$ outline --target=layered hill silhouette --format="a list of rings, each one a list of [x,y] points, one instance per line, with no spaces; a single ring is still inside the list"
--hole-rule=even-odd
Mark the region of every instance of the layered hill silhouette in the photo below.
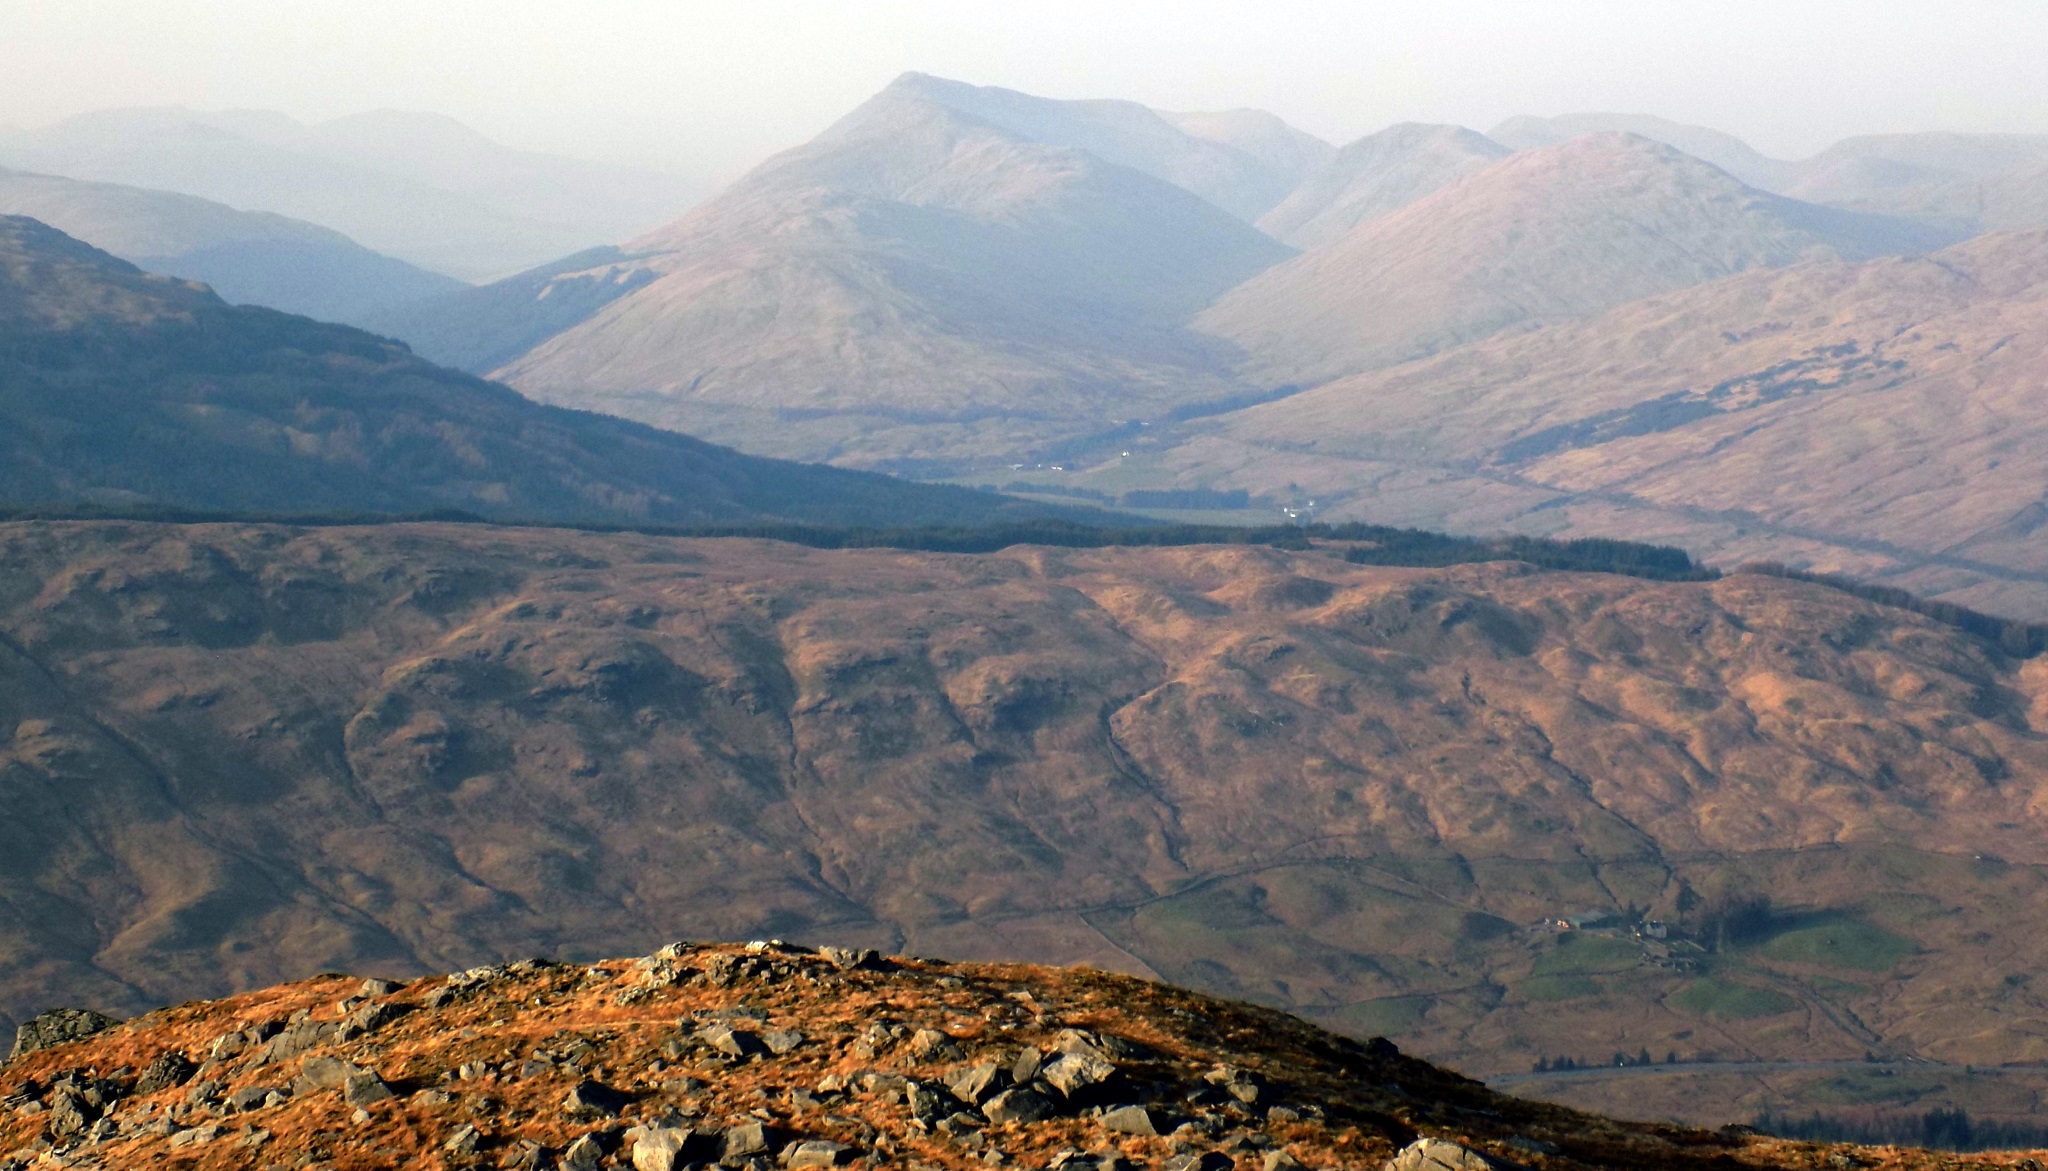
[[[1805,202],[1751,187],[1723,168],[1635,134],[1576,131],[1621,123],[1691,146],[1744,176],[1784,187],[1795,175],[1725,135],[1653,120],[1601,115],[1510,122],[1500,129],[1521,151],[1459,127],[1399,126],[1336,150],[1258,111],[1165,115],[1125,101],[1058,101],[910,73],[808,145],[778,156],[678,222],[614,248],[580,255],[377,322],[431,357],[500,378],[535,397],[689,431],[755,451],[933,476],[1072,461],[1064,453],[1128,451],[1146,426],[1221,413],[1349,374],[1387,367],[1498,333],[1595,315],[1633,300],[1802,259],[1922,252],[2028,213],[2037,192],[2021,177],[1993,191],[1940,196],[1973,212],[1888,215]]]
[[[77,179],[184,193],[244,209],[277,213],[335,229],[377,251],[466,280],[492,279],[587,247],[612,243],[670,217],[689,200],[688,184],[673,177],[509,149],[444,116],[383,110],[309,125],[274,112],[144,108],[97,111],[34,131],[0,132],[0,165]]]
[[[525,311],[494,314],[498,332],[479,331],[477,305],[522,299],[495,288],[462,295],[445,318],[424,317],[405,336],[429,355],[494,359],[552,328],[558,330],[493,373],[538,398],[615,413],[780,454],[879,464],[908,455],[1007,454],[1242,390],[1229,371],[1231,349],[1181,324],[1211,298],[1288,253],[1284,247],[1160,173],[1227,199],[1264,170],[1249,154],[1181,131],[1159,116],[1127,103],[1061,103],[908,75],[807,145],[774,158],[702,207],[590,268],[519,278]],[[585,319],[562,326],[561,303],[573,303]]]
[[[2048,225],[2048,188],[2042,176],[2048,164],[2048,135],[1931,133],[1860,136],[1843,140],[1809,158],[1795,161],[1768,157],[1730,134],[1643,115],[1584,113],[1547,118],[1519,117],[1495,126],[1489,136],[1518,150],[1549,146],[1586,133],[1629,131],[1712,163],[1754,187],[1808,201],[1909,218],[1958,236]]]
[[[0,214],[31,217],[150,271],[206,283],[230,303],[258,305],[331,321],[360,324],[393,310],[465,287],[459,282],[368,250],[338,232],[273,214],[241,211],[193,196],[0,169]]]
[[[1197,325],[1248,350],[1252,375],[1265,383],[1311,384],[1428,355],[1450,346],[1531,324],[1589,316],[1620,304],[1755,268],[1779,267],[1817,256],[1861,257],[1925,249],[1940,237],[1919,225],[1798,203],[1746,187],[1718,168],[1636,135],[1597,134],[1510,156],[1265,272],[1225,295],[1197,318]]]
[[[2048,565],[2040,551],[2042,413],[2035,398],[2048,364],[2039,341],[2048,326],[2048,231],[1986,236],[1924,258],[1818,262],[1744,275],[1620,308],[1594,320],[1478,343],[1408,366],[1343,381],[1235,416],[1177,456],[1189,480],[1267,491],[1279,475],[1314,483],[1333,503],[1349,491],[1362,515],[1430,526],[1597,534],[1676,542],[1723,564],[1773,558],[1880,578],[2009,614],[2048,618]],[[1250,451],[1274,453],[1265,481]]]
[[[1911,1169],[1984,1165],[1952,1156],[1785,1142],[1746,1135],[1624,1123],[1509,1098],[1401,1053],[1392,1043],[1333,1037],[1285,1015],[1128,977],[1038,966],[961,964],[759,940],[745,945],[673,943],[642,957],[573,965],[532,958],[403,983],[329,975],[228,999],[172,1007],[19,1055],[0,1074],[0,1091],[21,1104],[0,1126],[18,1167],[37,1159],[220,1168],[266,1165],[631,1168],[655,1171],[715,1163],[808,1168],[908,1162],[931,1168],[1119,1164],[1211,1169],[1345,1165],[1404,1171],[1490,1171],[1528,1165],[1564,1168],[1787,1168],[1870,1162]]]
[[[32,219],[0,216],[0,474],[0,499],[12,504],[170,507],[267,513],[410,513],[456,509],[485,515],[624,523],[714,524],[774,520],[873,525],[972,523],[1031,509],[988,494],[756,458],[641,425],[538,405],[501,386],[431,365],[390,340],[260,308],[230,306],[203,286],[147,273]]]
[[[1309,248],[1335,241],[1366,221],[1396,210],[1510,153],[1508,148],[1465,128],[1409,123],[1395,126],[1347,145],[1303,179],[1287,198],[1257,220],[1259,228],[1294,247]]]
[[[1502,564],[1435,570],[1356,566],[1338,548],[1018,549],[974,557],[463,526],[320,528],[21,522],[0,527],[0,772],[6,840],[0,981],[14,1020],[59,1003],[125,1013],[340,968],[410,976],[540,952],[578,958],[647,951],[666,938],[777,937],[930,954],[1094,962],[1285,1008],[1355,1035],[1380,1033],[1475,1076],[1525,1072],[1539,1058],[1653,1051],[1662,1059],[2040,1061],[2043,1010],[2022,979],[2042,962],[2040,792],[2048,757],[2042,669],[1952,628],[1817,585],[1753,575],[1677,584]],[[1668,937],[1635,939],[1624,929],[1645,917],[1669,924]]]
[[[1552,146],[1589,134],[1628,133],[1659,142],[1718,167],[1749,186],[1778,193],[1796,179],[1800,164],[1767,156],[1739,138],[1725,132],[1648,115],[1588,112],[1548,117],[1525,116],[1508,119],[1486,132],[1489,138],[1519,151]]]
[[[1291,191],[1331,159],[1336,150],[1327,142],[1290,125],[1273,114],[1252,108],[1209,112],[1158,112],[1159,116],[1186,133],[1232,147],[1262,164],[1269,178],[1256,181],[1258,185],[1269,189],[1278,186]],[[1256,207],[1260,201],[1254,201],[1248,206]]]

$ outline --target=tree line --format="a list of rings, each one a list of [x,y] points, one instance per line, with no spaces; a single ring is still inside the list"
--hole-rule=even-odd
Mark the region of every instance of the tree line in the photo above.
[[[1942,1106],[1921,1113],[1891,1112],[1862,1115],[1825,1115],[1817,1111],[1805,1117],[1761,1113],[1752,1124],[1755,1129],[1769,1135],[1796,1140],[1919,1147],[1960,1152],[2048,1148],[2048,1124],[2007,1120],[1973,1119],[1962,1107]]]

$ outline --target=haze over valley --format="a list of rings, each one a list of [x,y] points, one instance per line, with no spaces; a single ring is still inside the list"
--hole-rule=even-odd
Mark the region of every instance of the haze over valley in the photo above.
[[[113,0],[121,21],[42,11],[0,40],[0,420],[0,1018],[18,1032],[0,1077],[0,1171],[61,1166],[931,1171],[1513,1171],[1517,1168],[2038,1168],[2048,1090],[2048,823],[2048,115],[2034,78],[2048,22],[2015,9],[1836,21],[1754,4],[1727,14],[1470,3],[1255,15],[1209,7],[957,11],[924,4],[500,6],[159,12]]]

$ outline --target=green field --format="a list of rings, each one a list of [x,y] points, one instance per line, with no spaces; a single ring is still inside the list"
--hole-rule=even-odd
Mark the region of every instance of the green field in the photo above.
[[[1777,1015],[1797,1008],[1797,1001],[1779,992],[1742,985],[1710,976],[1696,980],[1668,999],[1672,1006],[1693,1014],[1723,1020],[1737,1020]]]
[[[1599,985],[1582,975],[1572,974],[1535,976],[1515,986],[1529,1001],[1553,1001],[1575,999],[1598,995],[1601,991]]]
[[[1873,972],[1888,971],[1915,948],[1910,941],[1861,920],[1843,918],[1781,933],[1770,939],[1761,949],[1765,956],[1780,961]]]
[[[1640,965],[1642,954],[1640,946],[1629,940],[1585,935],[1581,933],[1569,933],[1560,936],[1555,947],[1542,953],[1537,959],[1531,973],[1538,977],[1574,974],[1607,973],[1630,970]]]

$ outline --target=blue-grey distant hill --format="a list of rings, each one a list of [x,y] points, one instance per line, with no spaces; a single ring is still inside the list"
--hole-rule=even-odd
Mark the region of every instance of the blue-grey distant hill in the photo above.
[[[0,214],[29,216],[150,271],[206,283],[230,303],[257,305],[332,321],[361,325],[382,311],[467,288],[462,282],[369,250],[339,232],[276,214],[243,211],[189,195],[0,169]]]

